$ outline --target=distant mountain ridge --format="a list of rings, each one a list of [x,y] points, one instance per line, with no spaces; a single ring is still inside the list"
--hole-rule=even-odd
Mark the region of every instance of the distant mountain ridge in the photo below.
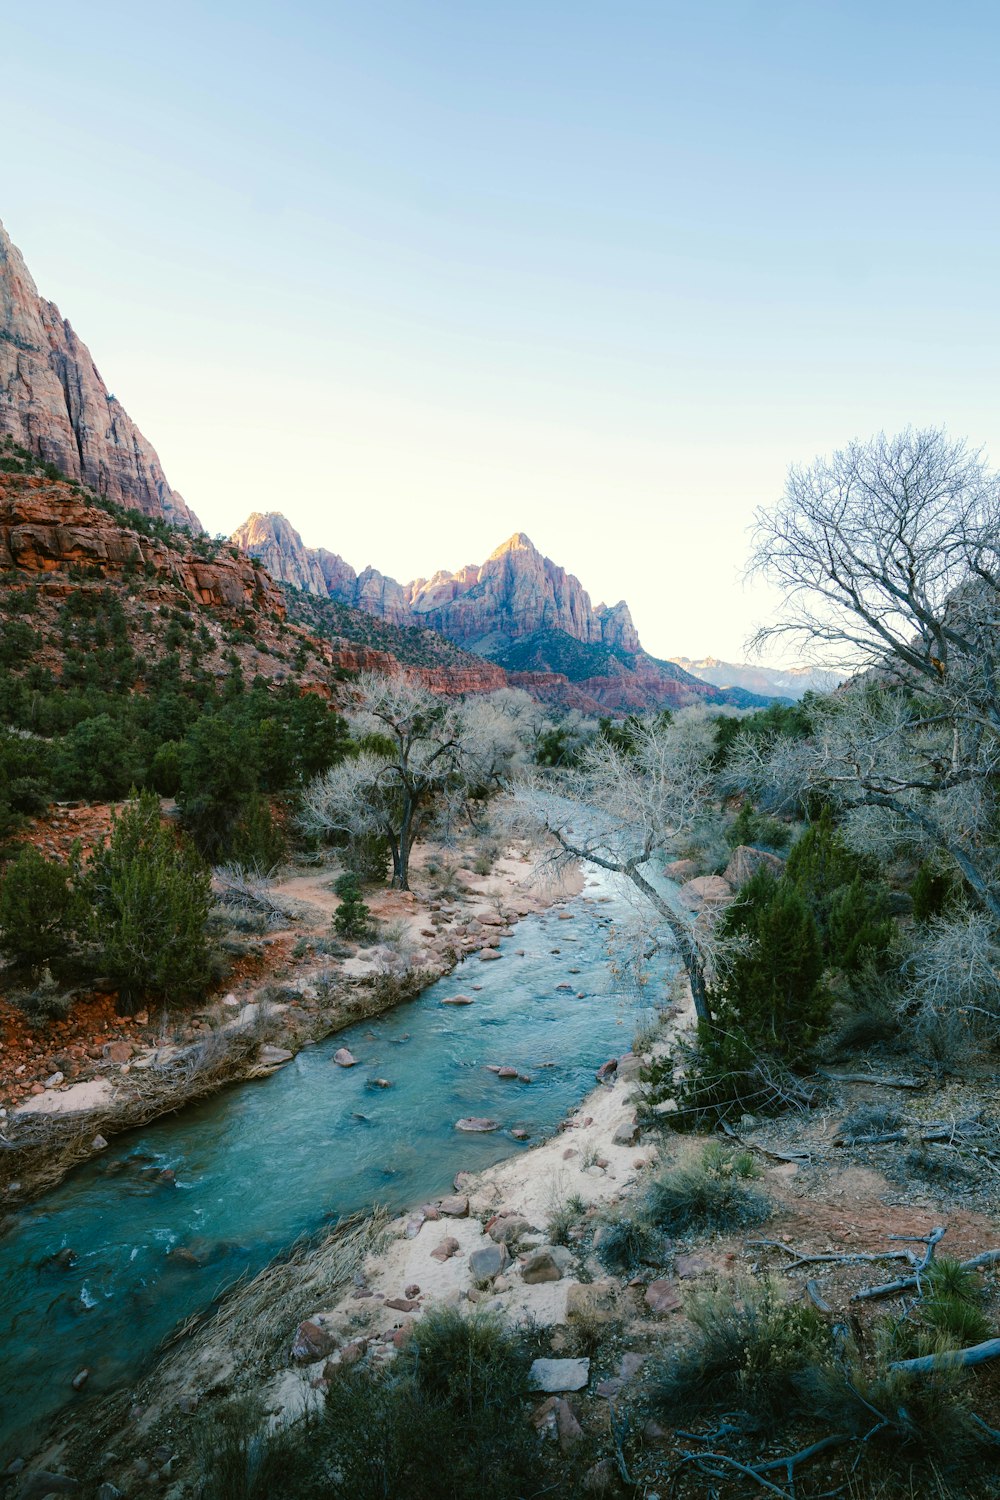
[[[511,681],[549,702],[590,713],[629,712],[699,700],[747,708],[769,701],[738,686],[722,688],[701,679],[672,662],[655,659],[643,650],[627,602],[594,605],[578,579],[538,551],[524,532],[516,532],[482,562],[402,584],[369,566],[359,574],[336,553],[306,547],[297,531],[281,513],[254,513],[232,535],[231,542],[263,563],[274,578],[293,587],[368,612],[398,626],[417,625],[434,630],[457,645],[505,668]]]
[[[10,436],[15,443],[104,498],[199,533],[204,529],[196,516],[167,481],[156,452],[105,385],[88,350],[54,304],[41,298],[21,255],[0,223],[0,437]]]
[[[753,663],[731,663],[708,657],[698,660],[677,656],[668,659],[687,671],[721,688],[741,688],[754,694],[782,697],[797,701],[808,691],[828,692],[841,680],[837,673],[817,667],[772,668]]]

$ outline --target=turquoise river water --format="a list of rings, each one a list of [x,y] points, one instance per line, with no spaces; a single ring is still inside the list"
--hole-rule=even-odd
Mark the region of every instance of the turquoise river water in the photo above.
[[[535,1140],[555,1130],[561,1117],[593,1087],[596,1066],[629,1047],[639,1001],[617,985],[607,956],[609,927],[627,908],[612,878],[596,876],[563,922],[556,909],[528,917],[501,941],[501,962],[468,960],[413,1001],[304,1050],[268,1079],[234,1086],[201,1104],[122,1137],[18,1218],[0,1243],[0,1468],[24,1446],[34,1446],[44,1428],[69,1402],[80,1403],[136,1379],[166,1335],[242,1273],[255,1272],[301,1235],[378,1202],[397,1212],[448,1190],[457,1170],[478,1170],[523,1148],[509,1130],[524,1126]],[[483,1114],[502,1122],[495,1134],[469,1135],[454,1130],[457,1118]],[[533,1081],[499,1080],[486,1064],[513,1064]],[[334,1050],[346,1044],[359,1064],[346,1071],[332,1062]],[[461,992],[475,996],[471,1007],[442,1006],[443,997]],[[92,1372],[83,1393],[72,1391],[72,1377],[85,1366]],[[650,1002],[663,992],[662,973],[647,990]],[[389,1079],[389,1090],[370,1086],[374,1077]]]

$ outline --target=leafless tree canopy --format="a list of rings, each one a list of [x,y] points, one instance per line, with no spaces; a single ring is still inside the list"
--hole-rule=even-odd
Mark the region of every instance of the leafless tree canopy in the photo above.
[[[506,690],[490,698],[471,698],[464,702],[446,699],[405,678],[364,674],[360,680],[360,701],[347,718],[360,751],[313,781],[304,792],[301,819],[306,830],[316,833],[339,833],[351,838],[381,837],[387,840],[393,859],[393,885],[408,890],[409,857],[414,843],[433,816],[448,818],[460,801],[498,791],[505,775],[517,762],[532,731],[534,706],[525,694]]]
[[[772,796],[777,781],[821,788],[847,809],[880,809],[882,835],[905,825],[911,840],[949,856],[995,923],[1000,923],[1000,890],[994,838],[1000,746],[1000,483],[976,452],[936,431],[906,433],[852,446],[806,469],[792,469],[783,500],[773,511],[759,513],[752,569],[777,583],[785,596],[781,619],[758,633],[757,644],[788,636],[866,674],[834,698],[810,746],[782,747],[770,765]],[[745,746],[742,767],[752,784],[756,751]]]
[[[934,683],[963,663],[967,670],[985,644],[993,658],[996,624],[995,606],[983,618],[981,585],[995,604],[1000,568],[1000,484],[977,452],[937,431],[908,431],[891,438],[883,434],[864,444],[857,442],[808,468],[792,467],[781,504],[758,512],[750,573],[767,577],[783,591],[783,617],[758,632],[757,644],[789,636],[799,649],[819,648],[827,661],[851,669],[897,662]]]
[[[588,747],[578,770],[564,774],[559,784],[562,796],[554,798],[550,784],[525,779],[514,792],[515,810],[535,828],[549,833],[561,858],[588,862],[625,877],[639,890],[669,929],[690,981],[696,1009],[705,1020],[709,1018],[705,979],[706,957],[703,936],[697,932],[690,915],[674,907],[651,881],[644,867],[655,855],[672,855],[697,841],[713,819],[711,754],[714,747],[714,725],[703,709],[682,711],[672,724],[649,718],[637,724],[628,750],[599,737]]]

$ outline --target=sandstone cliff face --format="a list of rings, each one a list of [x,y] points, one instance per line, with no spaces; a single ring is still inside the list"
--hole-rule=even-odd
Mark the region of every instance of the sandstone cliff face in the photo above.
[[[560,629],[581,642],[635,653],[642,649],[626,602],[622,601],[610,608],[602,603],[595,608],[578,579],[540,554],[524,533],[517,533],[498,548],[483,565],[468,565],[452,573],[443,570],[403,586],[370,566],[358,575],[342,558],[323,549],[309,549],[283,515],[254,513],[232,536],[233,543],[261,560],[276,579],[364,610],[398,625],[415,624],[436,630],[457,644],[489,654],[491,644],[508,642],[543,630]]]
[[[243,551],[260,560],[273,577],[296,588],[358,608],[398,625],[416,624],[404,587],[369,566],[359,574],[339,556],[324,549],[312,549],[305,546],[300,535],[280,512],[254,513],[232,534],[230,540]]]
[[[229,539],[243,552],[259,560],[273,579],[310,593],[325,594],[328,590],[317,554],[306,548],[299,535],[284,517],[276,513],[262,514],[254,511]]]
[[[168,484],[156,453],[106,387],[89,352],[54,304],[41,298],[21,256],[0,223],[0,437],[10,435],[20,445],[110,500],[200,532],[203,527],[183,500]]]
[[[580,581],[537,551],[525,533],[516,533],[498,548],[481,567],[469,566],[454,574],[439,573],[429,580],[418,580],[409,586],[410,607],[429,625],[460,644],[489,651],[491,637],[498,635],[508,641],[555,628],[586,644],[602,644],[630,651],[641,649],[628,608],[623,601],[610,610],[602,604],[595,609]]]
[[[470,564],[454,572],[441,571],[403,586],[370,567],[358,574],[337,554],[308,548],[281,514],[252,515],[231,540],[262,561],[274,576],[310,593],[336,601],[399,626],[420,625],[482,658],[484,671],[496,662],[497,682],[489,685],[477,670],[471,670],[467,687],[458,686],[450,667],[451,691],[484,691],[506,679],[542,701],[592,714],[636,712],[697,701],[749,703],[753,701],[698,679],[671,662],[659,662],[643,651],[627,603],[593,606],[580,581],[540,553],[524,533],[515,533],[481,565]]]
[[[223,549],[215,559],[202,558],[195,553],[169,548],[162,542],[116,524],[106,512],[73,492],[68,485],[33,476],[0,476],[0,569],[39,574],[59,572],[73,565],[95,568],[108,577],[119,577],[129,568],[151,566],[157,573],[201,604],[230,609],[250,609],[284,617],[285,600],[266,572],[244,557],[235,557]]]

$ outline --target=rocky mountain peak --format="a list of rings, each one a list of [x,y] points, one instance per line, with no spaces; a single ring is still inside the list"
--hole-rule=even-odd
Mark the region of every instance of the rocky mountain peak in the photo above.
[[[527,552],[540,557],[540,555],[528,536],[523,531],[515,533],[493,551],[487,561],[493,561],[513,552]]]
[[[204,529],[180,495],[169,486],[156,452],[106,386],[88,350],[54,304],[41,298],[21,255],[0,222],[0,437],[8,435],[19,445],[107,499],[198,532]]]

